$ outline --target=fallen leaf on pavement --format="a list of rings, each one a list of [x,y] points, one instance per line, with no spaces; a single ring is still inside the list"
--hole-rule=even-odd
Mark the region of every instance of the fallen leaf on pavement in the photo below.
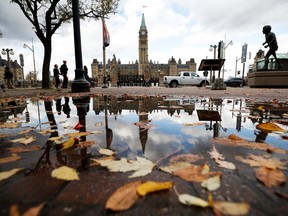
[[[205,123],[203,122],[196,122],[194,123],[183,123],[184,126],[198,126],[205,125]]]
[[[269,122],[265,123],[259,123],[256,127],[258,130],[265,131],[269,133],[274,131],[285,132],[286,132],[286,131],[277,125],[273,123]]]
[[[210,178],[209,178],[201,183],[201,185],[202,187],[207,189],[209,191],[214,191],[218,189],[219,187],[220,189],[221,181],[221,176],[219,175],[215,175],[217,176],[214,176]]]
[[[235,156],[236,159],[244,163],[246,163],[253,167],[259,167],[263,166],[269,169],[286,169],[285,165],[286,163],[287,162],[282,162],[276,158],[271,157],[263,155],[257,155],[249,154],[247,158],[246,159],[240,156]]]
[[[204,157],[200,155],[192,154],[182,154],[175,156],[170,159],[170,164],[177,163],[175,162],[181,161],[193,163],[199,160],[205,159],[204,158]]]
[[[28,152],[38,150],[42,149],[41,148],[40,146],[20,146],[16,147],[6,148],[8,149],[10,153],[15,153]]]
[[[0,158],[0,164],[2,164],[16,161],[21,159],[21,157],[17,156],[12,156],[10,157]]]
[[[30,132],[34,130],[32,129],[26,129],[28,130],[24,130],[18,133],[19,134],[25,134]]]
[[[111,151],[113,150],[100,148],[98,151],[100,154],[110,156],[115,154],[115,152]]]
[[[72,147],[73,146],[78,143],[79,140],[76,138],[73,137],[68,140],[64,142],[59,144],[55,144],[55,147],[56,149],[61,151]]]
[[[206,208],[204,207],[208,207],[210,206],[209,202],[206,201],[200,198],[193,196],[189,194],[182,194],[178,195],[178,198],[181,203],[185,205],[192,206],[190,205],[202,207]]]
[[[236,168],[234,164],[230,162],[226,161],[225,160],[224,156],[217,151],[214,145],[213,146],[211,153],[210,151],[209,153],[212,159],[214,159],[215,162],[221,167],[233,170],[237,169]]]
[[[281,185],[285,183],[287,179],[286,178],[285,174],[282,171],[278,170],[272,170],[265,167],[260,167],[255,170],[255,174],[256,178],[266,186],[268,187],[272,187]]]
[[[142,196],[144,196],[149,193],[157,191],[169,189],[173,187],[173,182],[169,181],[170,182],[160,182],[148,181],[140,185],[137,189],[137,193]]]
[[[79,176],[78,175],[78,174],[75,169],[65,166],[62,166],[62,167],[57,168],[52,171],[51,175],[53,178],[57,178],[58,179],[70,181],[75,180],[80,180]]]
[[[173,163],[168,166],[162,167],[160,167],[160,171],[161,170],[168,173],[172,174],[172,172],[177,170],[183,168],[191,166],[191,163],[185,162],[175,162],[177,163]]]
[[[80,147],[81,148],[85,148],[90,147],[96,144],[95,143],[94,141],[81,141],[83,142],[79,142],[76,146]]]
[[[18,128],[20,124],[19,122],[6,122],[2,124],[0,124],[0,128]]]
[[[200,166],[193,165],[173,171],[172,174],[180,177],[190,182],[202,182],[212,177],[217,175],[221,175],[221,172],[209,172],[209,168],[207,173],[207,167],[205,167],[209,165],[205,164]]]
[[[40,212],[45,204],[46,203],[41,203],[40,205],[33,207],[27,210],[23,215],[24,216],[36,216],[40,215]]]
[[[249,213],[250,209],[250,208],[249,204],[244,202],[240,203],[232,202],[218,201],[214,201],[212,207],[216,215],[224,215],[235,216],[246,215]]]
[[[153,167],[154,169],[155,164],[145,158],[140,157],[136,157],[136,160],[128,160],[124,158],[122,158],[119,160],[109,160],[93,159],[91,160],[95,161],[101,165],[101,166],[106,167],[112,172],[125,172],[134,171],[134,173],[128,177],[130,178],[144,176],[152,172]]]
[[[23,169],[21,168],[15,168],[9,171],[0,172],[0,181],[1,181],[10,177],[15,174],[19,171]]]
[[[106,209],[110,209],[114,211],[121,211],[129,209],[139,198],[139,196],[137,193],[137,187],[143,183],[140,181],[135,181],[137,182],[132,182],[125,185],[115,191],[108,199],[105,206]]]
[[[41,134],[49,134],[55,132],[55,130],[47,129],[49,130],[42,130],[37,133]]]

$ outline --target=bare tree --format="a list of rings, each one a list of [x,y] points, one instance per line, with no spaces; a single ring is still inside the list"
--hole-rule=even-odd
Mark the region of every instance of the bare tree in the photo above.
[[[73,0],[11,0],[11,3],[14,3],[18,5],[27,19],[32,23],[35,33],[43,45],[44,47],[44,55],[42,71],[42,88],[49,88],[50,84],[49,72],[52,52],[52,37],[62,24],[70,22],[72,18],[72,8],[71,4]],[[107,17],[112,14],[115,14],[120,0],[81,0],[79,12],[82,19],[98,19],[104,16]]]

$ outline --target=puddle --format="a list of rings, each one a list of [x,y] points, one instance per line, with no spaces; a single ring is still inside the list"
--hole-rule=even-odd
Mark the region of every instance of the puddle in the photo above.
[[[280,102],[263,102],[252,100],[230,98],[224,99],[211,99],[203,97],[196,98],[182,97],[130,97],[126,95],[121,97],[109,96],[45,98],[41,100],[29,99],[22,101],[17,100],[3,103],[0,110],[1,125],[0,132],[1,147],[0,156],[4,157],[10,154],[9,148],[24,146],[28,147],[35,146],[44,149],[44,153],[38,151],[25,153],[26,159],[31,156],[40,158],[38,164],[42,163],[59,165],[63,163],[75,166],[83,165],[88,158],[97,155],[100,148],[108,148],[116,152],[118,157],[125,157],[134,159],[137,155],[151,160],[156,161],[180,149],[183,152],[188,151],[197,153],[203,151],[207,152],[211,147],[211,138],[226,137],[230,134],[234,134],[248,141],[265,142],[275,147],[288,150],[287,134],[288,126],[288,105]],[[88,147],[77,148],[71,151],[61,152],[55,150],[55,143],[62,143],[72,137],[71,134],[85,131],[90,133],[77,137],[79,141],[87,143]],[[259,123],[272,123],[284,131],[259,130]],[[17,142],[12,142],[14,139],[32,135],[36,140],[26,146]],[[22,167],[32,162],[28,160],[20,163]],[[10,163],[6,163],[5,167],[10,167]],[[53,137],[59,141],[49,140]]]

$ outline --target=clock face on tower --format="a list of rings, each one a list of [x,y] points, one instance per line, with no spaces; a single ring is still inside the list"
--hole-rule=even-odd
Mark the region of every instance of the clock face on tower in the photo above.
[[[141,31],[141,34],[144,35],[145,35],[145,31]]]

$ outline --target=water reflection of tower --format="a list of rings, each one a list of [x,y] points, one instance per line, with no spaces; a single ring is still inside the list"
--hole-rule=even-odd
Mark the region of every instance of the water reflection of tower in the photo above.
[[[145,111],[148,111],[144,108],[150,103],[146,100],[139,100],[139,122],[148,123],[148,112]],[[145,149],[148,138],[148,129],[139,126],[139,138],[141,143],[143,155],[145,153]]]

